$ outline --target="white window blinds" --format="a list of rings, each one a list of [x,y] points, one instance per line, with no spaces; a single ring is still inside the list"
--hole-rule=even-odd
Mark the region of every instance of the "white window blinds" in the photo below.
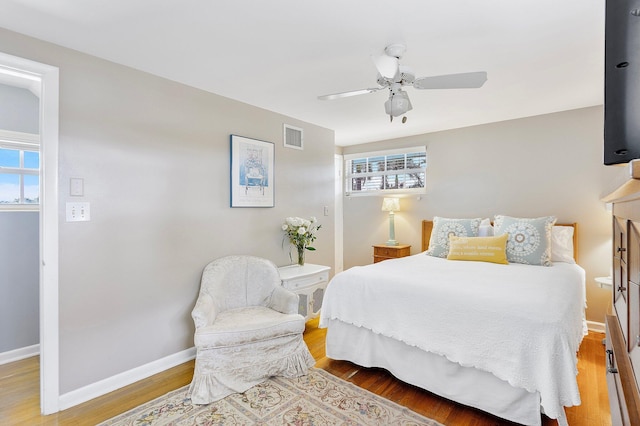
[[[425,147],[404,148],[404,149],[345,155],[345,195],[365,194],[425,192],[426,169],[427,165]]]

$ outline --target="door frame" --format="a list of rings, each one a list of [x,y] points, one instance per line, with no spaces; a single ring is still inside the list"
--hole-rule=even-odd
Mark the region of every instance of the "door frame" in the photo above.
[[[59,412],[59,305],[58,294],[59,259],[58,244],[59,240],[58,186],[58,145],[59,115],[59,68],[0,52],[0,72],[26,78],[40,80],[40,179],[39,251],[40,343],[40,407],[43,415]]]

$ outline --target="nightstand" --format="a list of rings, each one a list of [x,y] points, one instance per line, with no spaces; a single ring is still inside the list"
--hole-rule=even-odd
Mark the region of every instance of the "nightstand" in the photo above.
[[[602,288],[606,288],[611,289],[613,286],[612,282],[612,278],[613,277],[610,276],[606,277],[596,277],[595,280],[599,287]]]
[[[405,257],[410,255],[410,251],[411,245],[399,245],[395,246],[379,245],[373,245],[374,250],[373,254],[374,262],[375,263],[385,260],[390,259]]]
[[[299,295],[299,302],[298,309],[300,314],[305,317],[305,322],[319,315],[322,304],[324,293],[329,280],[329,272],[331,268],[327,266],[311,264],[308,263],[302,266],[296,265],[285,266],[278,268],[282,282],[283,287]]]

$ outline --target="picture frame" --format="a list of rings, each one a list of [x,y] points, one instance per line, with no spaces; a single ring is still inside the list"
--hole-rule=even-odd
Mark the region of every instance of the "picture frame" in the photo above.
[[[275,143],[258,140],[237,135],[231,135],[230,140],[230,207],[275,207],[275,199],[274,170],[275,164]]]

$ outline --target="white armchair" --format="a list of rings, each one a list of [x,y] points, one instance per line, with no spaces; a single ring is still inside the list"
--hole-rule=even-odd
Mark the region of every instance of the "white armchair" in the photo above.
[[[188,393],[193,404],[206,404],[223,398],[232,393],[245,391],[272,376],[297,377],[307,374],[308,368],[316,364],[302,337],[305,326],[304,317],[298,314],[298,296],[282,287],[277,267],[269,260],[251,256],[228,256],[213,261],[206,266],[203,272],[199,296],[192,314],[196,329],[194,339],[197,352],[194,375]]]

